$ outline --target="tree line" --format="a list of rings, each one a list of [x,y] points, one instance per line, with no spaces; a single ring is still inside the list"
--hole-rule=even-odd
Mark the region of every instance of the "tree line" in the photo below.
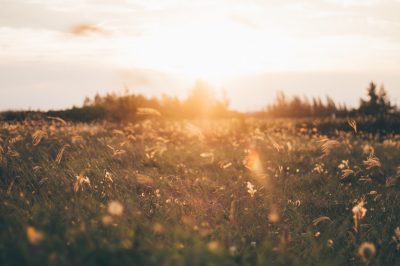
[[[294,96],[290,98],[286,96],[283,92],[278,92],[277,96],[274,102],[265,108],[261,113],[267,116],[272,117],[305,118],[303,117],[343,117],[366,116],[379,116],[394,113],[398,111],[396,106],[391,103],[383,84],[378,88],[376,83],[371,82],[367,89],[367,99],[361,99],[358,108],[349,108],[344,104],[338,104],[330,97],[328,95],[324,101],[319,97],[315,97],[311,99],[304,97]]]
[[[163,95],[159,98],[154,97],[148,98],[139,94],[132,94],[127,90],[121,95],[114,93],[109,93],[103,96],[98,94],[93,98],[85,98],[83,108],[90,109],[95,109],[102,113],[103,118],[113,121],[127,121],[137,119],[143,116],[149,115],[154,115],[158,113],[163,117],[170,118],[194,118],[217,117],[230,117],[235,113],[229,109],[229,100],[226,98],[219,100],[215,95],[209,84],[203,81],[197,81],[190,91],[186,99],[181,100],[174,96]]]
[[[229,109],[229,100],[225,97],[219,100],[209,84],[203,81],[197,81],[190,90],[188,95],[185,99],[181,99],[171,96],[163,95],[159,98],[153,97],[145,97],[144,95],[131,93],[126,89],[121,95],[114,92],[103,95],[97,94],[93,98],[86,97],[82,106],[72,108],[64,110],[53,110],[45,112],[35,111],[9,111],[0,113],[0,120],[12,121],[16,120],[21,121],[28,118],[35,119],[39,119],[46,116],[57,117],[70,121],[84,122],[99,121],[105,120],[115,122],[130,122],[146,118],[159,115],[164,118],[179,119],[218,118],[225,118],[239,116],[239,112],[233,111]]]
[[[397,107],[391,103],[384,86],[378,87],[373,81],[367,86],[367,99],[361,99],[358,108],[349,108],[344,104],[338,104],[328,96],[324,99],[317,97],[311,98],[295,96],[291,97],[286,96],[283,92],[279,92],[274,102],[259,112],[253,113],[240,113],[229,108],[229,101],[226,96],[221,99],[216,97],[210,85],[203,81],[197,81],[185,99],[164,95],[159,98],[130,93],[127,89],[123,94],[109,93],[102,95],[98,94],[91,98],[87,97],[84,101],[82,106],[68,109],[43,112],[37,111],[11,111],[0,113],[0,120],[14,121],[29,118],[40,118],[46,116],[59,117],[66,120],[85,122],[105,120],[116,122],[133,121],[158,114],[165,118],[180,119],[213,118],[228,118],[250,116],[281,118],[304,118],[309,117],[313,118],[334,117],[354,117],[369,116],[380,117],[385,115],[398,113]]]

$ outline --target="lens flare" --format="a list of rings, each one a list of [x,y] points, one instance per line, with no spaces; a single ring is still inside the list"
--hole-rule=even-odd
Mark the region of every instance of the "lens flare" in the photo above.
[[[259,154],[255,149],[251,149],[246,157],[243,162],[245,167],[251,171],[254,175],[257,181],[261,183],[265,182],[267,177],[262,164]]]

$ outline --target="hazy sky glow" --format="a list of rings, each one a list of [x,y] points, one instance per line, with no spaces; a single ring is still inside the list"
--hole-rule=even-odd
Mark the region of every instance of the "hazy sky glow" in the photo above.
[[[204,79],[214,84],[217,90],[224,88],[231,99],[233,107],[243,110],[253,110],[271,101],[278,89],[292,94],[312,96],[330,94],[338,101],[355,105],[370,80],[384,83],[393,99],[400,102],[400,0],[314,0],[300,1],[278,0],[265,1],[213,0],[191,1],[161,0],[0,0],[0,109],[33,108],[59,108],[81,103],[84,97],[100,92],[120,90],[125,84],[133,91],[151,95],[167,94],[184,96],[189,86],[197,79]]]

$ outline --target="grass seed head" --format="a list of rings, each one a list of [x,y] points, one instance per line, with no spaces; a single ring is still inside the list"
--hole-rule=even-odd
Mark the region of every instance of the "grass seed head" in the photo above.
[[[48,137],[48,136],[47,132],[46,132],[42,130],[39,130],[35,131],[32,135],[32,140],[33,138],[32,143],[35,147],[36,146],[40,143],[42,139]]]
[[[74,191],[76,192],[80,189],[78,188],[82,188],[83,191],[83,185],[85,184],[89,186],[91,186],[90,181],[88,177],[83,175],[84,174],[79,174],[81,175],[76,176],[76,180],[74,186]]]
[[[254,196],[257,191],[258,190],[254,189],[254,185],[250,182],[247,182],[247,191],[250,195],[251,197],[255,197]]]
[[[363,199],[362,199],[359,203],[352,208],[353,217],[354,223],[354,228],[356,232],[359,232],[360,225],[360,221],[366,216],[367,209],[364,206],[365,203]]]
[[[355,120],[351,119],[352,120],[348,120],[348,123],[352,129],[353,129],[356,134],[357,132],[357,124]]]
[[[323,157],[324,155],[325,157],[331,154],[332,151],[337,148],[341,145],[339,141],[335,140],[331,140],[326,138],[319,141],[323,144],[321,144],[321,149],[323,153]]]
[[[367,158],[368,159],[363,161],[363,162],[366,167],[367,171],[368,170],[372,168],[376,168],[375,167],[379,168],[381,167],[381,163],[378,157],[377,157],[373,154],[372,154]]]

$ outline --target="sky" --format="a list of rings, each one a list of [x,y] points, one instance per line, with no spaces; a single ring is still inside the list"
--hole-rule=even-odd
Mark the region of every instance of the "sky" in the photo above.
[[[196,80],[201,79],[211,83],[217,95],[228,94],[233,109],[248,111],[256,110],[273,101],[277,91],[283,91],[289,95],[320,96],[330,95],[335,101],[356,107],[360,97],[365,95],[366,88],[371,80],[385,86],[393,102],[400,104],[400,0],[263,0],[203,0],[199,1],[175,0],[0,0],[0,110],[14,109],[59,109],[81,104],[86,96],[93,97],[96,93],[121,92],[125,87],[134,93],[141,93],[148,96],[173,95],[184,98]]]

